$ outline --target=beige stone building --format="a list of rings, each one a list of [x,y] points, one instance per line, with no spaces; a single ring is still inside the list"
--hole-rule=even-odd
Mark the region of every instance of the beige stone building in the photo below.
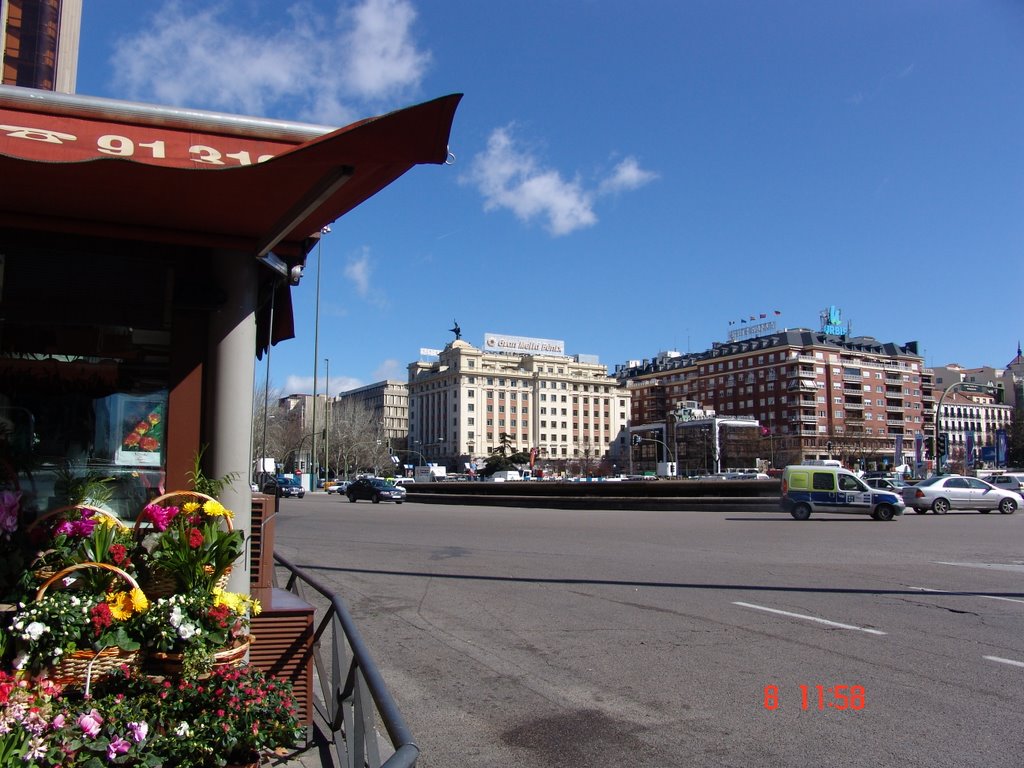
[[[421,453],[428,461],[448,464],[457,472],[474,463],[481,463],[504,443],[512,450],[533,453],[536,465],[555,472],[592,471],[603,461],[609,470],[619,457],[628,455],[626,433],[630,411],[630,392],[613,378],[595,356],[565,354],[563,342],[487,334],[483,350],[457,338],[433,358],[409,364],[409,449]]]

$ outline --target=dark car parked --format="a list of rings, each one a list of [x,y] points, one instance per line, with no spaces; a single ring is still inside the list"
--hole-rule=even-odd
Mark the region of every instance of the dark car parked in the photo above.
[[[382,501],[392,501],[400,505],[405,499],[407,490],[380,478],[361,478],[349,484],[345,494],[351,503],[360,500],[369,500],[376,504]]]

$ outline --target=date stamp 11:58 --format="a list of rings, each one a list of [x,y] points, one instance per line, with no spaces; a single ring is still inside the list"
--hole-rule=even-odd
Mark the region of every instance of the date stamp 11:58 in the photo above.
[[[817,710],[822,711],[829,709],[844,711],[848,710],[859,711],[865,709],[867,703],[865,687],[858,685],[814,685],[798,684],[800,706],[803,711]],[[779,686],[769,684],[764,687],[763,704],[764,708],[771,711],[777,710],[784,706],[784,700],[789,698],[781,693]],[[796,691],[793,691],[793,707],[796,702]]]

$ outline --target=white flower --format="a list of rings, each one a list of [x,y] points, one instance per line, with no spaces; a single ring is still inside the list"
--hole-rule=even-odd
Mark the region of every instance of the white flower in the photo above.
[[[176,736],[183,737],[189,737],[191,734],[191,730],[187,722],[182,721],[175,729],[174,732]]]
[[[195,625],[190,623],[183,623],[178,629],[179,637],[184,640],[188,640],[198,633]]]
[[[28,657],[27,653],[23,652],[16,656],[13,662],[14,668],[20,670],[26,667],[28,661]]]
[[[169,620],[170,625],[176,628],[181,625],[183,618],[181,609],[179,606],[175,606],[170,613]]]
[[[38,641],[43,634],[49,631],[48,627],[40,622],[34,621],[29,624],[23,635],[24,639],[32,641]]]

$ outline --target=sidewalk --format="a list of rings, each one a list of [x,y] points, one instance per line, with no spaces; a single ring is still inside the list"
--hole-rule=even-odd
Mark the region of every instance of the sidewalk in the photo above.
[[[333,745],[329,743],[321,730],[315,726],[312,730],[313,734],[309,745],[282,757],[275,756],[263,764],[276,768],[334,768],[335,764],[333,757]]]

